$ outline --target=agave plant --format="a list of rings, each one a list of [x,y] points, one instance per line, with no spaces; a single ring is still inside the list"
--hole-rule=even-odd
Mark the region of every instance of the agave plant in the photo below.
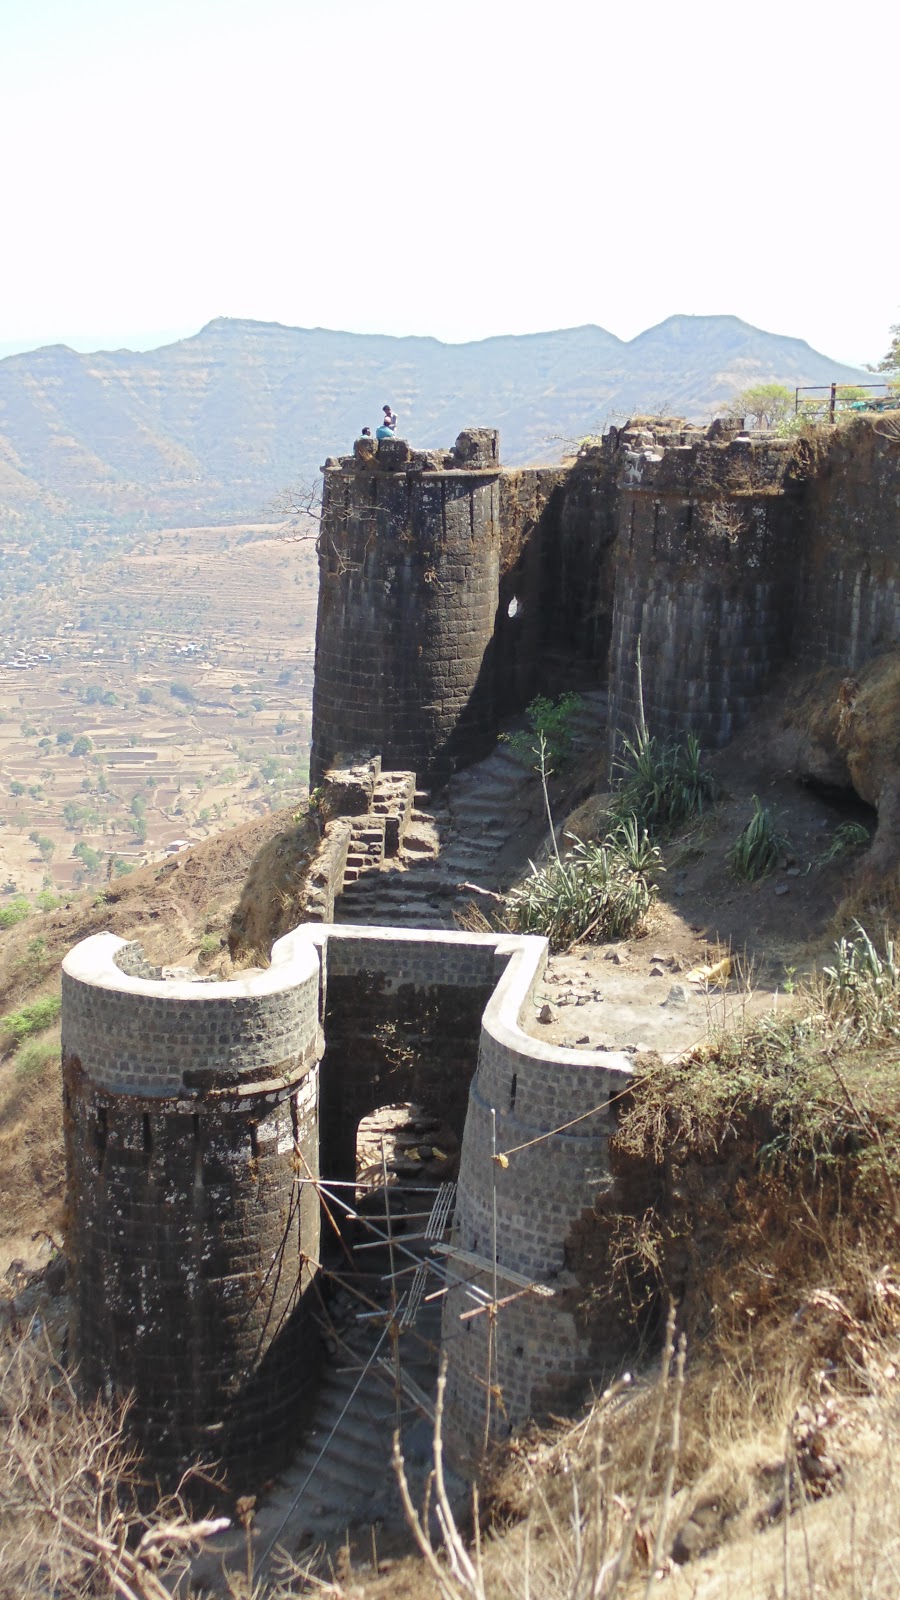
[[[568,857],[555,856],[541,868],[530,862],[530,876],[507,896],[504,912],[509,925],[517,931],[540,933],[549,938],[553,950],[564,950],[579,939],[618,939],[633,933],[642,922],[656,892],[654,876],[661,869],[658,851],[632,817],[619,824],[602,843],[586,842],[572,836],[573,848]]]
[[[728,852],[728,861],[736,876],[748,882],[755,881],[772,869],[779,857],[790,845],[786,835],[779,831],[777,815],[771,808],[764,807],[756,794],[752,798],[753,815]]]
[[[714,774],[704,766],[699,742],[694,734],[688,734],[684,742],[662,742],[641,726],[633,740],[624,740],[623,753],[616,761],[622,773],[615,809],[621,819],[633,814],[643,829],[652,832],[670,829],[698,814],[718,798],[720,790]]]

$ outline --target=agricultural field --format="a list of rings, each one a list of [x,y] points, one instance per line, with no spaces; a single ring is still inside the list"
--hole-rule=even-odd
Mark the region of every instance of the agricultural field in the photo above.
[[[0,609],[0,918],[15,918],[15,897],[55,896],[85,884],[100,884],[166,852],[306,798],[317,582],[314,541],[285,538],[279,526],[257,523],[220,527],[173,528],[133,537],[88,538],[78,551],[55,549],[44,574],[16,593],[15,552],[6,543]],[[21,570],[34,574],[34,548],[22,552]]]

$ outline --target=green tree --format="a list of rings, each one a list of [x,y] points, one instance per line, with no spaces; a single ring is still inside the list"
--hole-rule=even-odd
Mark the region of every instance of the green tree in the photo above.
[[[94,871],[100,866],[101,853],[83,841],[79,841],[73,848],[72,855],[80,859],[88,871]]]
[[[93,749],[93,744],[90,738],[86,735],[81,735],[71,744],[70,755],[77,757],[88,755]]]
[[[728,406],[728,416],[741,417],[755,426],[761,428],[775,428],[793,412],[795,400],[794,392],[780,383],[772,382],[752,385],[735,395]]]

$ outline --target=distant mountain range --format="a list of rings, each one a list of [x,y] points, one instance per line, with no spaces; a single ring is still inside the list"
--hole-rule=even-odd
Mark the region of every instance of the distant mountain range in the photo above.
[[[431,338],[365,335],[222,318],[210,322],[198,334],[152,351],[81,354],[59,344],[0,360],[0,532],[52,519],[136,524],[188,523],[264,515],[281,487],[315,473],[327,455],[345,452],[363,424],[375,426],[385,401],[395,406],[403,435],[422,447],[449,445],[464,425],[498,425],[505,464],[558,460],[565,442],[640,409],[704,419],[737,391],[758,380],[800,384],[864,381],[866,375],[816,352],[804,341],[766,333],[732,316],[674,316],[627,342],[595,326],[449,346]]]

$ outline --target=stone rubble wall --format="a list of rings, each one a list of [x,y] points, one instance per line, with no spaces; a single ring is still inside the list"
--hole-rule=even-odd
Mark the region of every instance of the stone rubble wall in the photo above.
[[[348,857],[352,840],[353,826],[351,818],[335,817],[325,825],[321,838],[307,869],[304,892],[304,920],[331,923],[334,919],[335,900],[341,892],[345,881]]]

